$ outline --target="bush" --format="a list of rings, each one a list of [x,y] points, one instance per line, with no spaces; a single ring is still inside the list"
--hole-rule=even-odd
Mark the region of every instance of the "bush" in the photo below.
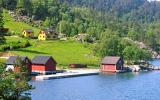
[[[3,51],[9,50],[21,48],[25,48],[29,46],[31,46],[31,45],[28,40],[25,42],[19,42],[19,41],[17,42],[13,42],[5,45],[1,45],[0,47],[0,51],[5,52]]]

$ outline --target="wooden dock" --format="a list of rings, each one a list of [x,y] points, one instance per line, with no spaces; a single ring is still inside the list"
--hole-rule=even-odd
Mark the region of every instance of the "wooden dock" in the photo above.
[[[160,70],[160,67],[154,67],[151,69],[156,70]]]
[[[73,77],[88,76],[93,75],[97,75],[101,72],[97,69],[88,69],[86,70],[67,70],[67,71],[63,73],[59,73],[50,75],[43,75],[37,76],[36,75],[35,80],[48,80],[53,79],[68,78]]]

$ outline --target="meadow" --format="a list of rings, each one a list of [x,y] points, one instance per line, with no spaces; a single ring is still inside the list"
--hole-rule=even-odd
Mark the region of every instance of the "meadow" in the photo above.
[[[6,59],[0,58],[0,64],[3,63],[7,62],[6,61]]]
[[[52,56],[58,63],[58,65],[66,65],[78,63],[79,64],[86,64],[92,66],[97,66],[98,64],[99,58],[95,56],[94,57],[93,51],[86,47],[84,47],[84,45],[78,42],[74,41],[65,41],[55,40],[39,41],[35,39],[36,40],[31,39],[33,40],[29,40],[32,46],[31,46],[27,48],[22,48],[10,51],[10,52],[15,54],[17,55],[24,56],[28,56],[29,58],[33,58],[35,56],[45,55]],[[9,38],[11,42],[11,40],[9,37],[8,40]]]
[[[57,62],[59,66],[66,66],[70,64],[86,64],[93,67],[93,66],[96,67],[99,65],[99,57],[94,56],[94,55],[93,51],[82,44],[76,41],[70,41],[72,40],[64,41],[56,40],[38,41],[38,39],[29,39],[29,43],[30,42],[32,46],[25,48],[16,49],[8,51],[8,52],[13,53],[20,56],[27,56],[32,59],[35,56],[45,55],[52,56]],[[36,35],[39,33],[40,29],[33,27],[25,23],[21,22],[15,22],[13,18],[8,14],[8,11],[4,10],[3,17],[4,15],[4,23],[5,21],[4,27],[9,28],[9,31],[12,32],[16,33],[16,35],[20,34],[21,33],[23,29],[33,29],[33,30]],[[6,42],[9,43],[15,42],[19,41],[22,42],[26,41],[26,39],[18,37],[19,36],[6,36]],[[4,62],[4,60],[0,60],[3,62]]]
[[[7,10],[4,10],[3,14],[4,22],[4,26],[5,28],[9,28],[9,31],[12,33],[18,34],[17,35],[22,33],[23,29],[32,29],[36,35],[39,33],[40,29],[30,26],[30,25],[23,22],[19,22],[14,20],[9,14]]]

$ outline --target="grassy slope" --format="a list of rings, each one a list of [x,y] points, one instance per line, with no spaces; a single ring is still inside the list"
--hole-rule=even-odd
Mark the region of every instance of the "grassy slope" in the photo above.
[[[32,40],[32,42],[33,46],[27,48],[19,49],[12,51],[10,51],[18,55],[28,56],[28,57],[32,58],[37,55],[50,55],[54,57],[60,66],[61,65],[66,65],[74,63],[79,63],[91,65],[98,65],[98,57],[93,56],[93,54],[91,50],[87,48],[84,48],[83,45],[77,42],[73,41],[50,41],[40,41]]]
[[[37,34],[38,34],[40,30],[40,29],[33,27],[25,23],[21,22],[15,22],[12,17],[8,14],[8,11],[4,10],[3,17],[4,15],[4,24],[5,22],[4,26],[5,28],[9,28],[10,32],[12,32],[12,31],[19,34],[20,33],[21,33],[23,29],[32,29],[36,35]]]
[[[32,58],[37,55],[50,55],[54,57],[60,66],[61,65],[67,65],[73,63],[79,63],[91,65],[98,65],[98,57],[93,56],[92,50],[88,49],[89,48],[84,48],[83,44],[77,43],[79,42],[71,41],[46,41],[28,40],[31,42],[32,46],[27,48],[19,49],[11,51],[12,52],[18,55],[29,56],[27,57]],[[27,24],[26,24],[22,22],[15,22],[7,12],[6,10],[4,13],[4,19],[5,25],[3,25],[11,30],[9,31],[13,31],[17,33],[21,33],[22,30],[26,28],[30,28],[33,29],[37,34],[39,31],[39,29],[35,28],[32,27]],[[7,42],[18,41],[23,41],[24,39],[13,37],[6,37],[7,41]]]
[[[6,61],[6,59],[0,58],[0,64],[3,63],[7,62]]]

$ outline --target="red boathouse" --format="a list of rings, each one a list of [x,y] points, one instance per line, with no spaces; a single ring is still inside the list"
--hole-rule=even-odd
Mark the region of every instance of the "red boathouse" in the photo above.
[[[51,73],[55,71],[56,71],[56,66],[57,62],[50,56],[37,56],[33,58],[32,61],[32,69],[31,67],[32,71],[33,72],[44,74]]]
[[[9,71],[10,70],[16,72],[20,72],[20,68],[23,66],[17,66],[17,62],[18,64],[20,59],[21,60],[24,66],[27,67],[28,71],[31,72],[31,66],[32,64],[29,58],[24,56],[10,56],[6,63],[6,69],[4,70]]]
[[[123,70],[123,65],[124,63],[121,57],[117,57],[113,56],[114,57],[110,56],[107,56],[102,60],[101,65],[101,71],[104,72],[117,72]]]

